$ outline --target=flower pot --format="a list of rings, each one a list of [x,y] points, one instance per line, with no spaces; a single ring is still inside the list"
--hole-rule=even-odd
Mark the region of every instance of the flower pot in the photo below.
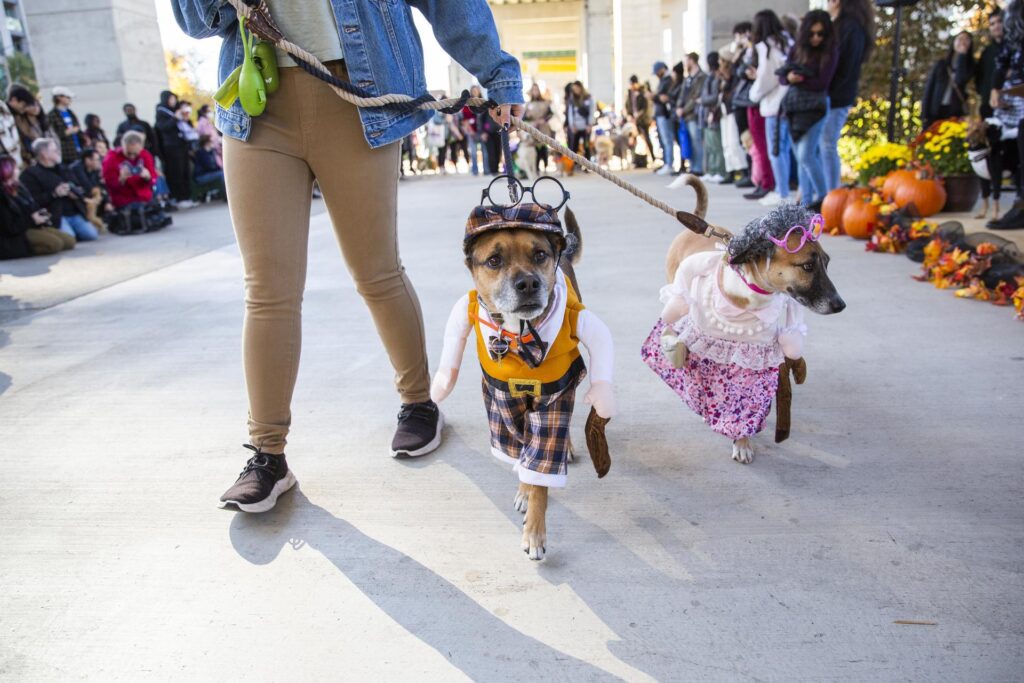
[[[946,191],[947,198],[942,210],[944,212],[966,212],[972,210],[980,194],[980,181],[976,175],[960,175],[958,176],[948,176],[943,179]]]

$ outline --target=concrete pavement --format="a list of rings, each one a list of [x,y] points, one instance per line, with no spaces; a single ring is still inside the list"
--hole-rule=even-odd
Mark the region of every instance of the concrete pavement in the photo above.
[[[569,487],[552,495],[547,560],[531,564],[518,548],[520,516],[512,510],[515,477],[490,456],[472,356],[444,410],[450,424],[442,450],[418,461],[393,461],[385,453],[397,410],[389,363],[339,258],[326,215],[314,218],[304,324],[305,338],[288,458],[301,484],[270,513],[255,517],[218,511],[214,502],[245,462],[245,396],[239,356],[242,290],[239,259],[223,209],[203,209],[157,237],[113,238],[75,254],[47,264],[50,272],[18,277],[4,264],[0,294],[9,298],[0,340],[0,531],[0,679],[325,680],[1013,680],[1024,663],[1024,524],[1020,406],[1024,404],[1024,327],[1004,308],[963,300],[909,279],[918,267],[903,257],[864,253],[860,242],[828,238],[832,276],[849,306],[840,316],[809,318],[808,383],[796,389],[792,439],[771,444],[771,422],[749,467],[731,462],[728,442],[703,427],[639,360],[639,347],[658,314],[664,252],[679,226],[599,178],[579,175],[566,181],[585,236],[580,281],[587,303],[609,324],[616,338],[620,416],[609,425],[613,470],[599,482],[587,461],[572,466]],[[423,303],[432,360],[451,304],[471,285],[461,261],[461,226],[483,183],[464,177],[406,181],[399,192],[403,257]],[[735,228],[758,213],[735,189],[714,187],[709,219]],[[646,172],[630,178],[686,209],[693,198]],[[159,239],[182,258],[147,257],[146,241]],[[189,254],[182,245],[202,230],[206,240]],[[937,622],[934,626],[895,624],[897,620]]]

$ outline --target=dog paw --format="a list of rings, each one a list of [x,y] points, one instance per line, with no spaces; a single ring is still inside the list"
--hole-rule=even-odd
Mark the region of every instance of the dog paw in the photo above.
[[[741,439],[733,443],[732,455],[732,459],[737,462],[743,464],[750,464],[754,458],[754,450],[748,439]]]
[[[526,553],[529,559],[533,561],[538,561],[544,559],[546,552],[546,534],[542,531],[532,531],[528,528],[524,528],[521,545],[522,550]]]
[[[516,493],[514,500],[514,510],[526,514],[528,507],[528,494],[521,491]]]

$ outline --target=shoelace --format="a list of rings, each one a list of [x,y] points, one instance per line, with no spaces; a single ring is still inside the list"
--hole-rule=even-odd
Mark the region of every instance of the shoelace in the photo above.
[[[418,419],[422,421],[429,422],[433,420],[435,413],[434,407],[428,403],[416,403],[412,404],[403,404],[398,414],[397,418],[400,423],[406,422],[411,419]]]
[[[243,444],[243,447],[254,452],[254,455],[248,460],[244,469],[240,472],[239,477],[240,477],[251,471],[261,470],[271,475],[276,475],[277,463],[274,455],[263,453],[260,448],[247,444]]]

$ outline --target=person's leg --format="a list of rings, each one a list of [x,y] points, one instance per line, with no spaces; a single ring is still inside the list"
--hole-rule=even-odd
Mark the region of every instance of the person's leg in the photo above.
[[[809,199],[803,199],[805,206],[822,201],[829,190],[826,179],[824,165],[821,153],[821,141],[828,114],[812,126],[802,138],[796,150],[798,162],[806,177],[808,191],[810,192]],[[800,186],[803,193],[804,187]]]
[[[191,197],[191,188],[189,180],[189,171],[188,152],[185,147],[168,150],[165,155],[165,172],[172,198],[178,201],[188,201]]]
[[[479,174],[478,158],[477,153],[478,155],[479,139],[475,136],[469,137],[469,157],[471,174],[475,176]]]
[[[213,171],[196,176],[195,180],[197,184],[203,185],[212,183],[223,182],[224,178],[224,172],[220,170],[216,171]]]
[[[838,142],[849,113],[850,106],[831,109],[826,117],[824,128],[822,132],[821,149],[826,185],[826,193],[839,187],[841,183],[841,162],[838,151]]]
[[[61,220],[60,229],[63,232],[74,237],[78,241],[88,241],[95,240],[98,235],[93,225],[89,224],[82,216],[75,214],[70,215],[64,215]]]
[[[765,117],[766,129],[766,140],[774,181],[774,189],[782,199],[787,199],[789,194],[790,162],[790,145],[788,125],[785,119],[779,116]]]
[[[317,117],[306,132],[310,165],[320,184],[341,250],[358,292],[366,303],[395,372],[395,385],[403,404],[421,403],[429,400],[429,379],[423,320],[418,299],[400,259],[397,236],[397,148],[393,145],[372,149],[366,144],[357,108],[341,99],[330,89],[317,87],[316,98]]]
[[[657,132],[662,153],[662,162],[671,169],[673,165],[673,150],[671,138],[671,120],[667,117],[656,117],[656,124]]]
[[[726,173],[725,161],[720,128],[708,126],[705,130],[705,146],[707,162],[706,169],[709,174],[724,177]]]
[[[43,232],[50,235],[55,238],[60,242],[62,250],[71,250],[76,246],[77,240],[74,236],[66,233],[58,229],[50,227],[37,228]]]
[[[30,250],[33,255],[53,255],[63,250],[63,240],[50,232],[46,229],[34,228],[30,228],[25,233],[27,241],[29,242]],[[67,236],[63,232],[57,231],[52,231],[62,235]]]
[[[280,89],[269,101],[265,113],[254,120],[250,139],[246,142],[224,137],[225,174],[231,217],[242,258],[245,282],[245,309],[242,350],[249,405],[249,434],[252,445],[272,454],[283,454],[291,421],[291,401],[299,365],[301,341],[301,306],[306,276],[307,249],[313,175],[306,160],[301,130],[315,115],[308,92],[301,82],[298,69],[282,69]]]
[[[692,154],[691,161],[691,172],[698,174],[704,173],[704,150],[702,133],[701,129],[696,120],[686,121],[687,130],[690,138]]]
[[[766,120],[755,106],[748,109],[749,128],[753,141],[753,146],[751,150],[753,164],[756,170],[756,180],[758,187],[764,190],[771,190],[774,186],[774,178],[770,162],[770,156],[768,152],[766,130]]]

